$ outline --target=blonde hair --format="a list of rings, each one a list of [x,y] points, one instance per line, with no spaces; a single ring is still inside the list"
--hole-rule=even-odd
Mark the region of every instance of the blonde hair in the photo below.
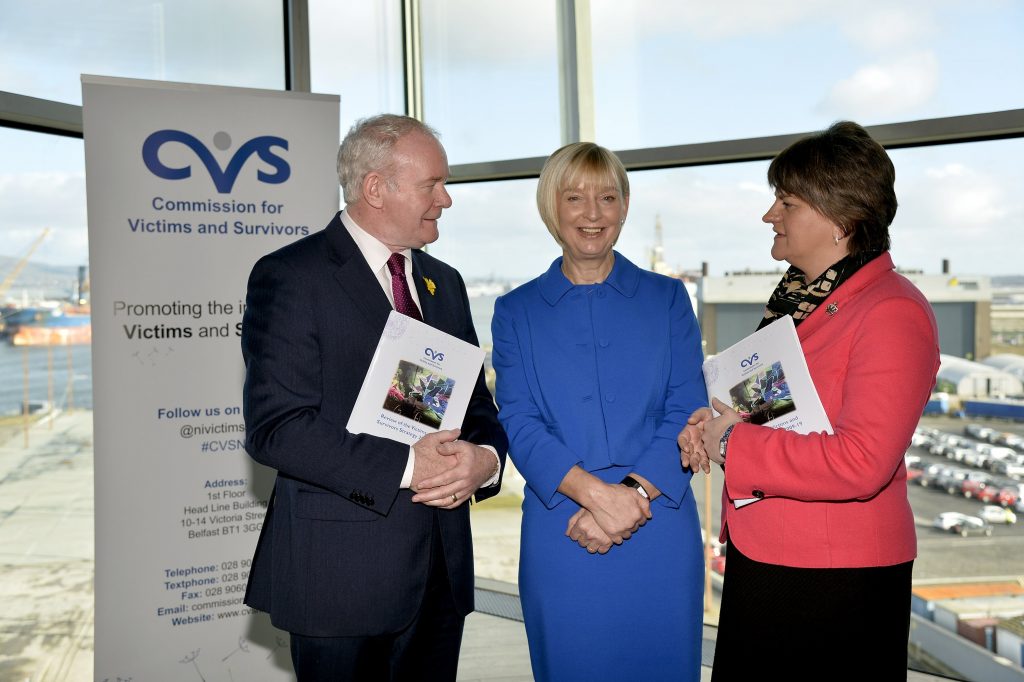
[[[624,200],[629,197],[629,182],[626,170],[616,155],[607,149],[591,142],[577,142],[562,147],[554,152],[546,161],[539,176],[536,199],[540,217],[558,244],[563,245],[559,235],[558,212],[558,203],[561,195],[564,191],[581,185],[599,187],[614,186]]]

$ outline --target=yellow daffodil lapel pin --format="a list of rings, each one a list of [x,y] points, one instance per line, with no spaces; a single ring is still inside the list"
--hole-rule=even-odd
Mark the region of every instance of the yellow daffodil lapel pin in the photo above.
[[[423,279],[429,294],[432,296],[435,296],[436,286],[433,280],[429,278],[424,276]]]

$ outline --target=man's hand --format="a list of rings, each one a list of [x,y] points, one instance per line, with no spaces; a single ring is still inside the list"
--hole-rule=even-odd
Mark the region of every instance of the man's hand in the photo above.
[[[464,503],[494,472],[494,468],[497,461],[494,452],[466,441],[449,440],[437,445],[436,453],[447,461],[448,467],[436,474],[426,478],[418,478],[414,469],[413,487],[416,492],[411,501],[446,509],[454,509]],[[417,461],[415,469],[418,470],[419,450],[416,453]]]
[[[412,446],[414,451],[414,466],[411,487],[415,491],[420,489],[419,481],[440,475],[455,466],[456,462],[437,450],[443,445],[455,441],[460,433],[459,429],[452,429],[429,434],[422,438]]]
[[[566,531],[566,535],[590,553],[606,554],[613,545],[613,541],[600,527],[589,510],[581,507],[570,519]]]

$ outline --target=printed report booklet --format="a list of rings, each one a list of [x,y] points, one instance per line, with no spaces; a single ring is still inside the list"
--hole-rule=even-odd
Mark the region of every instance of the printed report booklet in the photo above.
[[[411,445],[429,433],[461,427],[484,359],[484,351],[480,348],[400,313],[391,311],[346,427],[350,433],[365,433],[383,437]]]
[[[833,430],[810,376],[792,318],[786,315],[705,361],[703,371],[709,399],[716,398],[739,412],[749,423],[807,433],[825,432],[832,435]],[[733,501],[737,507],[754,502],[757,498]]]

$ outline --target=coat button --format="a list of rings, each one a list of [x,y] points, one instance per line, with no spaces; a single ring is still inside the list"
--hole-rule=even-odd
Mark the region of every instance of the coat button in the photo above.
[[[765,493],[763,491],[754,489],[752,493],[754,497],[758,499],[762,499],[765,497]]]
[[[606,400],[608,403],[612,403],[616,400],[614,394],[609,394],[607,395],[606,396]]]
[[[599,345],[603,348],[607,348],[609,345],[609,341],[606,339],[602,339],[599,341]]]

